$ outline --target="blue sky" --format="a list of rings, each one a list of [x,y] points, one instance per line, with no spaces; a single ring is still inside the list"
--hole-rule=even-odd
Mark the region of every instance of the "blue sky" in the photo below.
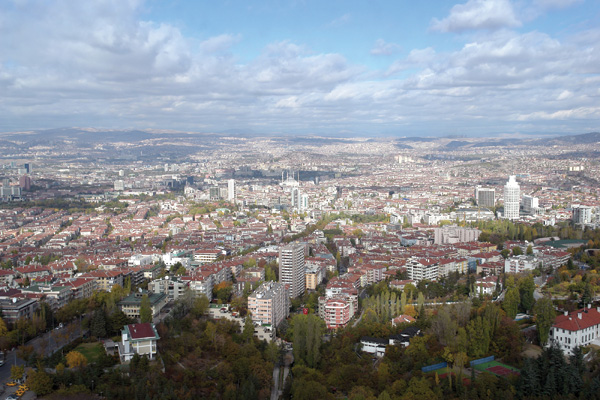
[[[0,2],[0,131],[13,131],[73,126],[124,129],[168,129],[199,132],[220,132],[234,129],[271,134],[364,135],[401,136],[422,135],[513,136],[536,134],[573,134],[597,131],[600,114],[600,1],[568,0],[367,1],[219,1],[99,0],[91,2],[34,0],[9,0]]]

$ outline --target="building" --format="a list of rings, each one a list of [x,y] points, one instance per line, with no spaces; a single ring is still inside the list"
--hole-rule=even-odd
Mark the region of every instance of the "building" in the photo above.
[[[12,325],[22,318],[26,320],[31,320],[36,310],[38,309],[39,305],[38,301],[32,299],[12,298],[4,298],[0,300],[0,315],[7,325]]]
[[[563,315],[557,316],[550,330],[548,344],[558,344],[564,353],[571,354],[576,347],[588,345],[600,337],[600,307],[593,308],[589,305],[586,307],[572,312],[564,311]]]
[[[129,362],[134,355],[146,356],[151,360],[155,359],[157,352],[157,342],[160,338],[154,325],[149,323],[143,323],[137,324],[126,325],[122,331],[122,339],[119,345],[119,354],[121,362]]]
[[[155,317],[159,314],[160,310],[166,305],[168,299],[166,294],[162,293],[136,292],[126,297],[117,304],[120,310],[123,311],[128,318],[140,319],[140,314],[141,302],[144,294],[148,295],[152,312],[152,316]]]
[[[306,264],[306,290],[316,290],[317,286],[322,282],[326,275],[326,266],[319,264]]]
[[[342,328],[347,325],[350,320],[355,314],[357,310],[357,305],[355,301],[355,296],[351,296],[339,295],[341,296],[325,297],[319,297],[319,315],[324,321],[328,329],[333,329]]]
[[[475,188],[475,192],[474,196],[476,204],[480,207],[495,207],[495,188],[485,188],[478,186]]]
[[[434,229],[434,244],[451,244],[467,242],[477,241],[481,232],[480,230],[473,228],[460,227],[456,225],[445,225],[445,226]]]
[[[537,257],[533,256],[521,255],[509,257],[505,260],[505,264],[504,273],[521,273],[527,271],[533,270],[539,266],[540,262]]]
[[[437,281],[439,274],[439,265],[437,261],[430,259],[410,259],[405,265],[407,269],[409,279],[413,280],[417,283],[423,280]]]
[[[252,320],[263,325],[267,324],[276,327],[286,318],[289,316],[289,297],[285,285],[277,282],[267,281],[260,285],[248,298],[248,310],[252,316]]]
[[[520,198],[520,187],[516,180],[515,176],[510,176],[509,181],[505,184],[504,189],[504,211],[503,218],[512,220],[519,218]]]
[[[579,205],[572,205],[572,220],[574,224],[587,224],[591,223],[592,215],[592,208],[590,207]]]
[[[158,279],[148,283],[148,290],[153,293],[162,293],[167,295],[168,301],[176,300],[183,296],[185,289],[189,287],[189,282],[184,282],[177,278],[173,277],[166,276],[162,279]]]
[[[19,186],[24,190],[29,191],[31,188],[32,181],[30,177],[26,175],[24,175],[20,177],[19,182]]]
[[[289,286],[289,297],[294,298],[300,296],[304,293],[306,281],[305,274],[305,245],[301,243],[296,243],[281,247],[279,255],[279,282]]]
[[[235,201],[236,194],[235,189],[235,180],[233,179],[229,179],[228,182],[228,187],[227,200],[230,201]]]
[[[523,212],[527,214],[535,214],[537,208],[538,210],[539,207],[539,201],[537,197],[535,197],[528,195],[523,195],[522,200],[522,204]]]
[[[115,180],[114,183],[114,190],[117,191],[122,191],[125,189],[124,182],[123,180]]]

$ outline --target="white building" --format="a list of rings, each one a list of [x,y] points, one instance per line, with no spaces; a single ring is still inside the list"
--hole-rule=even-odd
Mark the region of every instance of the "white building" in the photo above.
[[[229,179],[228,181],[227,200],[230,201],[234,201],[236,196],[235,187],[235,180],[233,179]]]
[[[452,244],[457,243],[477,241],[481,232],[481,231],[475,228],[471,228],[461,227],[454,225],[446,225],[439,228],[434,228],[434,244]]]
[[[600,307],[593,308],[589,305],[581,309],[568,313],[566,310],[563,315],[557,316],[550,330],[548,344],[558,344],[562,349],[564,353],[571,354],[576,347],[588,345],[600,337]]]
[[[294,244],[290,244],[280,249],[279,260],[279,267],[280,283],[289,285],[289,297],[294,298],[300,296],[304,293],[306,280],[305,275],[306,270],[305,265],[305,245],[301,243],[296,243]]]
[[[160,338],[153,324],[147,323],[143,323],[139,324],[133,324],[125,326],[122,332],[122,340],[118,345],[121,362],[126,362],[130,361],[134,354],[138,354],[142,356],[146,356],[151,360],[155,359],[157,352],[157,342]]]
[[[520,187],[516,180],[515,176],[510,176],[508,181],[504,187],[504,212],[503,217],[506,219],[519,219],[520,193]]]
[[[505,260],[505,267],[504,269],[505,273],[519,273],[532,270],[538,267],[540,262],[535,256],[519,255],[517,256],[510,257]]]
[[[124,181],[122,180],[118,180],[114,181],[114,190],[117,191],[123,191],[124,189]]]

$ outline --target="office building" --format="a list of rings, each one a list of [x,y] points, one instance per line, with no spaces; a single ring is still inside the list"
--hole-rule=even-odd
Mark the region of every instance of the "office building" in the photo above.
[[[117,191],[123,191],[124,189],[124,181],[122,180],[118,180],[114,181],[114,190]]]
[[[301,243],[293,243],[281,248],[279,256],[279,262],[280,282],[289,286],[289,297],[294,298],[300,296],[304,293],[305,289],[305,245]]]
[[[271,281],[267,281],[260,285],[248,298],[248,310],[251,314],[253,322],[257,322],[263,325],[267,324],[276,327],[286,318],[289,316],[289,297],[284,284]]]
[[[508,181],[504,187],[504,212],[503,217],[506,219],[511,219],[511,220],[519,218],[520,198],[520,187],[516,180],[516,176],[510,176]]]
[[[579,205],[572,205],[572,219],[573,223],[578,224],[587,224],[591,223],[592,211],[591,207]]]
[[[227,200],[230,201],[234,201],[236,196],[235,189],[235,180],[233,179],[229,179],[228,182],[228,187]]]
[[[478,206],[483,207],[493,207],[495,204],[495,189],[491,188],[485,188],[478,186],[475,189],[474,197]]]
[[[537,208],[539,208],[539,201],[537,197],[535,197],[528,195],[523,195],[522,200],[522,202],[523,212],[527,214],[534,214]]]

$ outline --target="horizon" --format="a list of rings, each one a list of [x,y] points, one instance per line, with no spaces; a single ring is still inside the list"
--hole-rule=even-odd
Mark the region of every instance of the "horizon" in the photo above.
[[[324,4],[314,1],[245,3],[237,0],[213,5],[186,0],[166,3],[155,0],[99,1],[92,5],[73,2],[26,0],[0,3],[0,116],[2,133],[63,129],[96,129],[55,127],[103,127],[106,131],[150,130],[260,136],[491,138],[563,136],[598,132],[600,82],[598,53],[600,4],[587,0],[470,0],[421,4],[387,1],[369,3],[336,1]]]

